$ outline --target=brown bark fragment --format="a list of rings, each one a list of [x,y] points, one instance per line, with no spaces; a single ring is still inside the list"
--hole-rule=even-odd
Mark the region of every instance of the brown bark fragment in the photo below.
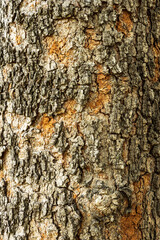
[[[91,50],[92,50],[98,46],[99,44],[100,46],[100,42],[101,41],[97,40],[97,31],[96,33],[95,29],[87,29],[86,31],[86,35],[87,39],[86,40],[85,47]]]
[[[11,23],[13,24],[10,24],[10,31],[9,33],[12,44],[16,47],[22,44],[22,45],[26,46],[27,41],[26,40],[26,33],[24,29],[23,29],[21,25],[15,23]]]
[[[123,150],[122,155],[125,163],[126,161],[127,163],[128,157],[128,140],[126,140],[123,145]]]
[[[29,12],[30,13],[35,12],[37,7],[42,5],[43,3],[43,6],[47,7],[47,4],[44,4],[44,1],[40,0],[35,0],[37,1],[33,0],[24,0],[21,4],[21,11],[25,12]]]
[[[51,232],[49,232],[47,231],[49,226],[51,223],[48,219],[46,219],[42,222],[35,222],[33,219],[30,223],[30,231],[31,229],[30,233],[29,240],[56,240],[58,235],[58,232],[55,230],[54,230]]]
[[[0,182],[3,178],[6,183],[6,189],[7,197],[11,197],[14,192],[13,193],[14,189],[13,191],[12,186],[14,185],[13,181],[10,176],[9,174],[10,166],[10,153],[8,149],[6,149],[5,152],[4,152],[2,157],[3,161],[3,168],[1,172],[0,170]]]
[[[104,180],[108,179],[108,175],[105,173],[99,173],[98,175],[99,179],[106,179]]]
[[[160,70],[159,61],[160,51],[159,44],[155,44],[155,47],[153,47],[153,51],[155,60],[155,74],[153,80],[155,82],[157,82],[159,80],[160,74]]]
[[[3,68],[3,77],[6,82],[7,80],[8,72],[11,71],[12,71],[12,66],[10,64],[6,64]]]
[[[3,171],[0,171],[0,181],[4,178],[4,174]]]
[[[150,174],[144,174],[139,181],[134,183],[133,185],[134,189],[134,201],[133,201],[131,213],[127,215],[122,217],[120,222],[120,226],[121,228],[120,233],[122,237],[123,240],[138,240],[142,239],[142,237],[141,232],[139,228],[141,221],[143,217],[143,212],[144,210],[142,204],[144,199],[146,195],[147,190],[150,188],[150,184],[151,178]]]
[[[62,63],[67,66],[68,66],[69,62],[73,60],[73,50],[71,50],[71,49],[67,51],[65,48],[66,40],[67,39],[63,39],[57,40],[57,41],[50,37],[47,37],[46,41],[47,41],[48,54],[53,56],[58,62]]]
[[[37,1],[29,0],[24,0],[22,4],[23,6],[27,6],[27,5],[31,4],[31,6],[36,5],[42,2],[40,1],[42,0],[35,0]]]
[[[116,27],[117,31],[124,33],[126,37],[129,37],[130,35],[130,33],[133,27],[133,23],[131,19],[130,14],[128,11],[124,10],[119,17],[119,19],[116,24]]]
[[[89,101],[87,105],[91,110],[91,114],[95,114],[99,113],[104,106],[105,103],[110,101],[110,94],[111,86],[109,81],[111,76],[110,75],[106,75],[104,74],[101,66],[98,66],[97,82],[98,87],[98,91],[95,93],[91,93],[91,96]]]
[[[55,24],[55,28],[57,32],[57,34],[50,36],[46,37],[43,42],[44,45],[47,50],[46,55],[46,57],[51,57],[55,62],[63,64],[66,66],[67,66],[73,62],[74,58],[73,39],[74,34],[75,36],[76,30],[77,22],[73,20],[60,20],[56,26]]]

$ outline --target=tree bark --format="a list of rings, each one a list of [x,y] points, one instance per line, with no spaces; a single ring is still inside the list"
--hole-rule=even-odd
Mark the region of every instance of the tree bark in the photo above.
[[[1,0],[0,7],[0,129],[0,239],[7,240],[118,240],[160,240],[160,116],[159,105],[160,99],[159,66],[160,58],[159,51],[160,15],[159,11],[160,7],[159,0],[34,0]]]

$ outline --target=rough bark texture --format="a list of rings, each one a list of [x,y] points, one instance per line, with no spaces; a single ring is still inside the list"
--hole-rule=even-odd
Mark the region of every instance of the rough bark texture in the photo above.
[[[113,240],[121,239],[126,240],[160,240],[160,116],[159,103],[160,99],[159,66],[159,35],[160,29],[159,0],[36,0],[0,0],[0,7],[0,147],[0,240],[102,240],[106,239]]]

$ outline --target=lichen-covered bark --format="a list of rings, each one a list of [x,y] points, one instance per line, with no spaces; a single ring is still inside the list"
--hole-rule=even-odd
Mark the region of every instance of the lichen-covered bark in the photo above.
[[[158,0],[33,0],[0,0],[0,138],[0,239],[7,240],[116,240],[160,240],[160,115],[159,104],[160,100],[159,63],[160,4]]]

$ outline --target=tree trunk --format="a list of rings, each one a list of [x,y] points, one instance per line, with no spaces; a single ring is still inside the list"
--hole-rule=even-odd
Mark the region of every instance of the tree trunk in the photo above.
[[[33,0],[1,0],[0,7],[0,117],[0,240],[114,240],[160,240],[160,117],[159,104],[160,100],[159,65],[160,60],[159,49],[160,45],[159,38],[160,27],[159,0]]]

